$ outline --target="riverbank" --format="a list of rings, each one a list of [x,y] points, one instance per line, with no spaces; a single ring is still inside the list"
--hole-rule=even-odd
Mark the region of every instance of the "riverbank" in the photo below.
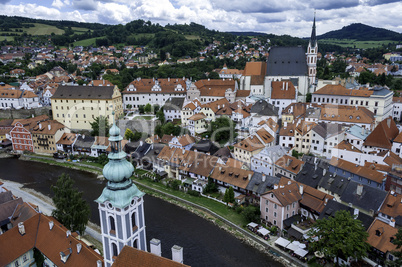
[[[307,266],[307,264],[300,261],[283,252],[274,246],[274,243],[278,237],[272,237],[267,241],[259,237],[245,229],[242,228],[212,211],[195,203],[193,203],[170,194],[151,187],[142,183],[137,178],[135,182],[137,186],[146,193],[187,210],[211,222],[220,228],[228,232],[243,242],[268,255],[285,266]],[[277,255],[272,254],[269,250],[276,252]]]
[[[77,162],[69,162],[62,160],[60,160],[49,157],[34,155],[28,155],[24,154],[19,157],[19,160],[32,161],[40,162],[55,166],[58,166],[66,168],[84,171],[98,175],[102,175],[102,169],[98,167],[85,164]]]
[[[24,202],[29,202],[39,206],[40,212],[46,215],[51,216],[52,212],[55,208],[53,205],[52,199],[46,196],[41,193],[36,191],[29,188],[25,188],[23,184],[2,179],[0,181],[4,184],[3,186],[13,193],[16,197],[22,198]],[[101,252],[103,248],[102,245],[102,240],[99,226],[91,222],[89,222],[85,230],[85,234],[83,237],[93,243],[97,249]]]
[[[252,233],[242,227],[245,223],[241,223],[228,213],[234,213],[226,207],[217,210],[226,217],[224,217],[213,211],[216,205],[208,205],[205,207],[198,204],[202,203],[205,204],[205,201],[213,202],[213,200],[203,199],[199,197],[191,197],[187,194],[183,193],[186,199],[173,195],[173,193],[178,194],[177,191],[165,192],[159,190],[153,185],[147,185],[144,180],[135,179],[135,183],[148,194],[159,198],[163,200],[185,209],[213,223],[233,236],[245,243],[268,255],[273,259],[281,263],[286,266],[308,266],[280,250],[274,246],[275,237],[271,237],[270,241],[266,241]],[[33,155],[29,155],[19,159],[27,161],[35,161],[58,166],[81,170],[92,173],[98,174],[101,172],[95,171],[94,166],[82,166],[76,165],[77,163],[61,161],[48,157]],[[276,256],[271,251],[275,251],[280,257]],[[169,191],[164,186],[163,191]],[[99,240],[100,238],[100,233],[98,230]],[[192,202],[192,198],[197,198]]]

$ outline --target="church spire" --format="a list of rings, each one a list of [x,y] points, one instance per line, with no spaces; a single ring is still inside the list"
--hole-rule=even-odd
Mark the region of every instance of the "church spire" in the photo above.
[[[120,134],[120,130],[113,119],[113,125],[109,131],[109,139],[111,151],[108,156],[109,161],[105,166],[103,170],[103,175],[108,182],[101,195],[96,201],[99,209],[104,257],[105,266],[110,267],[113,263],[115,257],[117,257],[121,250],[126,245],[131,246],[142,250],[147,251],[146,240],[144,212],[144,203],[143,199],[144,193],[137,188],[130,178],[133,174],[134,168],[132,164],[126,160],[126,153],[122,151],[121,142],[123,138]]]
[[[310,40],[311,46],[315,47],[317,41],[316,34],[315,16],[315,12],[314,15],[314,20],[312,30],[311,36]]]

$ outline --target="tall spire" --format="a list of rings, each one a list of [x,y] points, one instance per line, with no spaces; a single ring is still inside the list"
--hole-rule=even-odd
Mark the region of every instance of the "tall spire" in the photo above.
[[[122,136],[120,134],[120,130],[117,126],[113,118],[113,125],[109,131],[109,138],[111,149],[111,153],[108,154],[109,162],[103,167],[103,175],[108,181],[107,185],[102,194],[96,201],[100,203],[108,200],[114,207],[122,208],[130,204],[132,197],[141,197],[145,194],[139,190],[134,184],[130,178],[134,170],[134,168],[132,164],[126,160],[127,154],[122,150],[121,145]]]
[[[315,16],[315,11],[314,14],[314,20],[312,30],[310,41],[311,46],[313,46],[314,47],[317,41],[316,34]]]

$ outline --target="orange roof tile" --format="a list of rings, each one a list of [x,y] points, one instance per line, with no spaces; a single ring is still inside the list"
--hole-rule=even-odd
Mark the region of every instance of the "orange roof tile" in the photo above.
[[[395,236],[398,231],[397,229],[378,219],[375,219],[371,225],[368,230],[369,237],[368,237],[366,242],[378,250],[383,252],[384,253],[395,250],[397,246],[395,244],[391,243],[391,237],[395,238]]]
[[[364,143],[365,146],[370,146],[391,149],[392,145],[392,140],[396,138],[398,136],[399,132],[399,131],[392,117],[388,117],[379,123],[375,129],[368,135]]]
[[[272,85],[271,99],[296,99],[296,90],[292,82],[290,81],[274,81],[273,80]]]
[[[385,178],[385,175],[377,171],[365,166],[361,166],[342,159],[334,157],[332,157],[329,163],[331,165],[358,175],[381,184]]]
[[[157,256],[157,255],[128,246],[124,246],[122,250],[113,264],[113,267],[125,267],[129,266],[144,267],[153,267],[157,266],[164,267],[173,267],[188,266],[178,262],[162,257]]]

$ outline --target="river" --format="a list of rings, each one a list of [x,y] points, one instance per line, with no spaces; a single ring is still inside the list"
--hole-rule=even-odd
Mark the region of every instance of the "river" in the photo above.
[[[149,247],[149,239],[156,238],[162,241],[162,257],[171,258],[171,247],[176,244],[182,246],[184,251],[184,263],[193,266],[283,266],[267,255],[242,242],[210,222],[184,209],[149,195],[145,195],[144,201],[146,232]],[[90,205],[91,209],[91,221],[99,226],[99,216],[97,205],[94,200],[99,197],[105,185],[104,181],[98,180],[94,174],[35,162],[23,161],[13,158],[0,159],[0,178],[20,183],[47,196],[52,196],[50,186],[55,184],[58,177],[64,172],[75,180],[75,184],[79,190],[84,192],[83,196]]]

